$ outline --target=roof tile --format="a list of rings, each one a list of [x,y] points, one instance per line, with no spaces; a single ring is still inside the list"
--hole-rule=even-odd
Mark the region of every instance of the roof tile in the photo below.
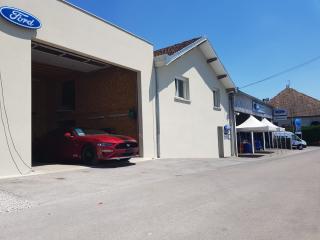
[[[166,54],[168,55],[172,55],[186,47],[200,39],[202,37],[196,37],[198,38],[189,39],[191,40],[184,41],[180,43],[169,46],[158,50],[154,51],[154,56],[158,56]]]
[[[304,94],[299,92],[292,88],[287,87],[283,90],[277,95],[273,98],[269,102],[273,107],[286,109],[288,112],[288,116],[291,117],[315,116],[320,116],[320,101],[316,99]]]

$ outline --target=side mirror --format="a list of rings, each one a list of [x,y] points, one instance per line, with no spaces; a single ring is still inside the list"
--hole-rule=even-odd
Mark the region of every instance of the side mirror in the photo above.
[[[72,134],[70,132],[66,132],[64,135],[65,138],[69,139],[73,138]]]

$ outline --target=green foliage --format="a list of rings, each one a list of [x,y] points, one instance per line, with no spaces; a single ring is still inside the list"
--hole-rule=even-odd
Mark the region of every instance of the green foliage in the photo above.
[[[308,145],[320,145],[320,126],[309,126],[307,127],[302,127],[302,134],[303,140],[305,140],[306,141]]]

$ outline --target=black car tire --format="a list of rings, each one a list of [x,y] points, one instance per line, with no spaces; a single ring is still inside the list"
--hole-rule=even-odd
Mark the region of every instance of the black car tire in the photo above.
[[[91,146],[85,146],[82,152],[81,158],[84,164],[91,165],[97,165],[98,163],[96,152],[96,150]]]
[[[301,145],[299,145],[298,148],[299,150],[303,150],[303,146]]]

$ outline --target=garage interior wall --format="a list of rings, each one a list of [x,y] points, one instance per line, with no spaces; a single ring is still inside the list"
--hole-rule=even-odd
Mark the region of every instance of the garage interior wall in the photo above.
[[[50,131],[63,126],[63,123],[72,122],[74,126],[96,129],[106,129],[112,133],[131,136],[138,140],[138,104],[137,73],[132,71],[113,66],[109,66],[107,69],[92,73],[83,73],[49,65],[32,62],[32,74],[33,78],[32,89],[32,104],[33,136],[34,140],[39,139]],[[74,109],[69,110],[63,109],[62,100],[62,92],[63,84],[74,82],[75,94],[75,104]]]

